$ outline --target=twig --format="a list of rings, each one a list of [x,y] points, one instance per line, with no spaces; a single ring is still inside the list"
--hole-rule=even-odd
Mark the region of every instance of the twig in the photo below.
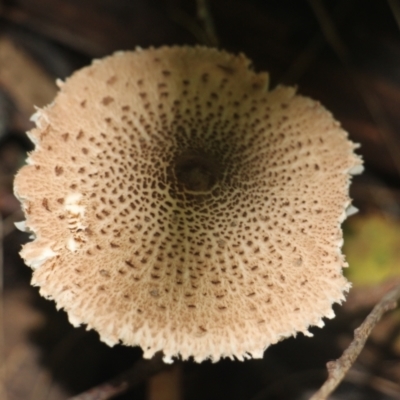
[[[105,400],[110,399],[120,394],[124,393],[134,386],[155,374],[169,367],[169,365],[163,363],[161,354],[158,354],[150,360],[139,360],[134,366],[117,377],[78,395],[70,398],[69,400]]]
[[[382,137],[386,144],[387,149],[398,172],[400,173],[400,160],[398,156],[400,149],[397,143],[393,138],[396,136],[395,131],[385,114],[378,100],[375,95],[366,89],[367,83],[364,79],[359,77],[356,70],[353,65],[349,50],[341,38],[330,16],[321,0],[308,0],[309,3],[320,25],[320,27],[327,41],[334,51],[352,78],[370,114],[381,133]]]
[[[173,21],[192,34],[198,42],[204,45],[218,47],[218,38],[215,31],[211,14],[208,5],[207,0],[196,0],[197,8],[197,15],[193,16],[188,14],[183,10],[178,7],[174,7],[169,11],[170,17]]]
[[[327,362],[328,377],[324,384],[321,387],[309,400],[325,400],[341,382],[353,364],[365,345],[366,341],[372,330],[386,312],[395,308],[400,298],[400,285],[399,285],[384,296],[378,304],[374,308],[362,324],[354,332],[354,338],[349,347],[345,350],[340,358],[335,361]]]
[[[322,33],[318,32],[311,39],[306,46],[290,65],[289,64],[288,68],[280,78],[279,81],[287,83],[298,82],[304,73],[305,74],[309,70],[310,66],[318,56],[318,53],[322,50],[325,45],[326,39]],[[334,5],[332,13],[337,21],[342,22],[348,17],[353,6],[354,0],[341,0]]]
[[[391,380],[374,375],[364,370],[359,370],[353,367],[346,376],[346,381],[351,382],[356,385],[365,385],[382,394],[388,397],[392,400],[400,400],[400,384]]]
[[[202,24],[208,41],[210,46],[218,46],[218,39],[215,30],[211,14],[209,9],[207,0],[197,0],[197,13],[198,17]]]
[[[18,107],[28,119],[35,110],[34,106],[43,106],[51,101],[57,92],[57,88],[51,77],[25,52],[16,46],[13,41],[1,34],[0,39],[0,84],[11,97]]]
[[[390,7],[394,18],[400,30],[400,3],[396,0],[388,0],[389,7]]]
[[[201,44],[207,45],[209,41],[207,37],[206,33],[198,21],[193,17],[178,7],[173,7],[169,12],[169,16],[171,20],[172,20],[182,28],[186,30]]]
[[[182,362],[174,362],[170,369],[162,371],[149,379],[148,378],[147,385],[147,400],[180,400],[183,398],[182,387]]]

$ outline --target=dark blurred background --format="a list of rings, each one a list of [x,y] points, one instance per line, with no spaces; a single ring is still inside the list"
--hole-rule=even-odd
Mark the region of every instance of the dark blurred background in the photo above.
[[[254,69],[270,71],[272,87],[279,84],[296,85],[300,93],[320,100],[343,125],[353,140],[361,144],[359,151],[365,161],[365,174],[355,178],[351,191],[355,206],[362,211],[345,223],[345,251],[351,266],[348,276],[355,284],[344,307],[336,306],[337,318],[327,322],[325,329],[312,329],[315,338],[298,337],[286,340],[268,349],[263,359],[243,362],[225,361],[214,364],[176,363],[170,381],[145,380],[117,399],[208,399],[256,400],[271,399],[306,399],[326,378],[325,363],[339,356],[351,340],[353,331],[383,294],[400,280],[400,0],[212,0],[209,5],[220,47],[233,52],[243,52],[254,61]],[[33,148],[24,132],[33,126],[29,119],[36,107],[50,103],[56,92],[55,79],[63,79],[92,60],[122,49],[175,44],[207,44],[207,35],[197,13],[196,0],[0,0],[0,202],[2,249],[2,292],[0,316],[0,400],[61,400],[97,385],[127,369],[141,358],[141,349],[118,346],[112,349],[101,343],[96,333],[70,327],[64,312],[56,311],[53,303],[40,298],[37,288],[29,287],[30,272],[17,253],[28,237],[15,229],[14,222],[24,219],[12,190],[13,175],[23,164],[27,152]],[[376,328],[364,351],[334,396],[338,399],[400,399],[400,312],[387,315]]]

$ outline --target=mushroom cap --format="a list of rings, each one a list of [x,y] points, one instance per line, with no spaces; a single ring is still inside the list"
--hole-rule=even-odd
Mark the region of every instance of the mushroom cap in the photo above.
[[[40,293],[67,311],[71,324],[97,330],[102,340],[111,346],[117,343],[142,347],[146,358],[161,350],[167,360],[180,355],[184,360],[192,356],[198,362],[206,359],[261,357],[268,346],[300,331],[307,335],[309,326],[323,326],[322,317],[333,318],[332,303],[341,302],[350,285],[343,276],[342,234],[340,225],[350,204],[348,193],[351,175],[362,171],[362,160],[354,153],[355,145],[328,111],[316,101],[297,95],[294,88],[280,86],[268,92],[268,74],[252,72],[248,58],[205,47],[163,47],[116,53],[76,72],[62,84],[53,103],[35,114],[36,127],[27,134],[37,146],[15,179],[15,191],[22,203],[26,218],[25,228],[34,234],[34,240],[23,247],[21,255],[33,270],[32,284],[40,287]]]

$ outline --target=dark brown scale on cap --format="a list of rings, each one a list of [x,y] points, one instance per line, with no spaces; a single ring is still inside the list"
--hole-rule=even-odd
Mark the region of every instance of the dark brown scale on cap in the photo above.
[[[361,171],[361,160],[354,153],[355,146],[328,112],[316,101],[296,95],[294,88],[280,87],[268,92],[268,74],[250,71],[250,61],[243,56],[201,47],[165,47],[115,54],[77,72],[63,84],[54,102],[36,114],[36,128],[28,133],[37,146],[16,178],[15,189],[25,208],[26,226],[37,238],[23,247],[21,255],[34,270],[33,282],[45,297],[54,299],[58,307],[65,308],[73,325],[85,324],[98,331],[102,340],[109,344],[141,345],[147,358],[162,350],[167,360],[179,355],[185,359],[192,356],[199,362],[206,359],[262,357],[265,347],[299,331],[307,333],[310,325],[322,325],[322,317],[333,317],[332,303],[342,301],[349,286],[341,272],[345,262],[340,250],[342,242],[341,223],[350,204],[348,193],[350,174]]]

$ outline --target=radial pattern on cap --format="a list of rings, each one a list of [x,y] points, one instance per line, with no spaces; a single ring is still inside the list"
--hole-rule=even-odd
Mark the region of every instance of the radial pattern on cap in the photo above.
[[[307,333],[310,325],[323,325],[322,317],[333,317],[332,303],[342,301],[349,286],[342,274],[345,262],[341,253],[342,237],[340,225],[350,204],[348,193],[350,175],[361,170],[361,161],[353,152],[355,146],[333,118],[318,102],[296,95],[294,88],[280,87],[268,92],[268,74],[252,72],[246,58],[207,48],[166,47],[117,53],[77,72],[63,84],[54,102],[35,114],[36,128],[28,133],[36,146],[16,178],[15,190],[22,202],[26,217],[25,228],[34,233],[34,240],[24,246],[21,255],[33,269],[33,284],[39,286],[42,295],[55,301],[58,307],[65,309],[74,325],[84,324],[98,331],[102,340],[109,344],[141,345],[146,358],[161,350],[167,359],[179,355],[185,359],[191,356],[198,361],[206,359],[261,357],[266,347],[297,332]]]

